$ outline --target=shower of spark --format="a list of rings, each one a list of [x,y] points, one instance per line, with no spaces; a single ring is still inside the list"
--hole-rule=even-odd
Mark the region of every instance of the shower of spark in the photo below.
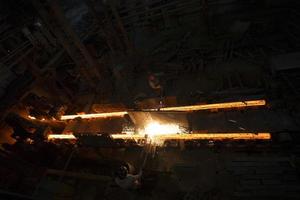
[[[157,144],[159,143],[163,143],[163,139],[162,141],[159,136],[162,135],[175,135],[185,133],[187,132],[177,124],[173,124],[171,123],[167,124],[163,124],[155,121],[151,121],[142,129],[138,130],[138,135],[145,136],[145,135],[153,142]]]

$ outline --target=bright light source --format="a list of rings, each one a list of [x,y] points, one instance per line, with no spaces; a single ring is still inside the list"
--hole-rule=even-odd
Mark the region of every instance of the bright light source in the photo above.
[[[123,140],[130,139],[137,140],[141,139],[145,139],[145,136],[137,134],[132,135],[134,134],[111,134],[113,135],[109,135],[114,139],[125,139]]]
[[[35,120],[36,118],[36,117],[29,115],[28,114],[28,118],[31,119]]]
[[[76,139],[76,137],[74,135],[70,134],[52,134],[48,135],[48,140],[55,139]]]
[[[160,144],[164,144],[163,143],[164,140],[159,138],[160,135],[175,135],[181,132],[180,128],[178,124],[161,124],[157,122],[151,122],[147,124],[144,129],[139,132],[139,134],[146,135],[150,138],[152,143]]]
[[[149,122],[145,127],[145,128],[139,131],[139,134],[143,135],[147,135],[150,137],[152,137],[160,135],[164,135],[177,134],[182,132],[178,124],[161,124],[158,122]]]

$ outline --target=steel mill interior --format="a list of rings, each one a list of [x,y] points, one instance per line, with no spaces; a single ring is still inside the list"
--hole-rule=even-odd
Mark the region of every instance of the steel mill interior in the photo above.
[[[300,0],[0,0],[0,199],[9,200],[212,200],[300,200]]]

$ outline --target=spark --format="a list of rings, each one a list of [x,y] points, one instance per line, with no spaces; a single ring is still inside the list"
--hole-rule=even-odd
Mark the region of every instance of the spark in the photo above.
[[[175,124],[161,124],[158,122],[151,122],[146,125],[144,129],[140,130],[139,133],[140,134],[148,135],[150,137],[154,137],[160,135],[166,135],[177,134],[181,132],[179,125]]]

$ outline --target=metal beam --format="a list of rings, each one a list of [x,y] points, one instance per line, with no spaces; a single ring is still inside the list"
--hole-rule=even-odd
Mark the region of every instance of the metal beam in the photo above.
[[[97,83],[94,79],[100,79],[100,75],[98,71],[97,63],[89,53],[85,46],[81,42],[79,38],[65,17],[64,14],[57,1],[50,1],[32,0],[33,4],[39,14],[42,18],[44,22],[54,34],[58,40],[72,59],[87,81],[91,86],[95,87]]]

